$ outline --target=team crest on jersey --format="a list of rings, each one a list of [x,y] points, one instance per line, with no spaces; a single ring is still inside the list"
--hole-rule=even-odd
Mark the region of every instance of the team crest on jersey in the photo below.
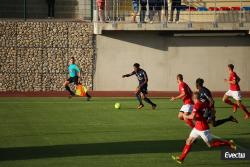
[[[143,80],[143,74],[142,73],[139,73],[137,74],[138,80]]]

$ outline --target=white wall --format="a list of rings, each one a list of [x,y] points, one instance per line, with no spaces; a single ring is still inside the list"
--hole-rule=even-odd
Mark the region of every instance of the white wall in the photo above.
[[[211,90],[218,91],[222,91],[227,90],[228,85],[223,82],[223,79],[227,77],[227,64],[231,63],[235,64],[237,73],[242,79],[240,83],[243,91],[250,91],[250,68],[249,64],[250,56],[250,37],[173,37],[167,34],[160,34],[156,32],[116,32],[107,32],[102,35],[97,35],[97,55],[96,70],[94,76],[94,90],[133,90],[137,85],[137,81],[135,77],[123,79],[122,80],[121,75],[132,71],[132,66],[134,62],[140,63],[142,68],[147,71],[149,78],[149,89],[155,91],[177,91],[176,76],[178,73],[182,73],[186,82],[189,83],[192,88],[194,88],[194,83],[196,78],[201,77],[205,79],[205,83]]]

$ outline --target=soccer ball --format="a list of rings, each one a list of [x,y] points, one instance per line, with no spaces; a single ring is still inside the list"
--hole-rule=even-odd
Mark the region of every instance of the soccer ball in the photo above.
[[[120,109],[121,107],[120,103],[115,103],[115,109]]]

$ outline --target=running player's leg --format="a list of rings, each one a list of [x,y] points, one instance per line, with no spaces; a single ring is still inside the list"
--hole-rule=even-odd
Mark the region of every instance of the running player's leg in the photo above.
[[[214,139],[210,141],[210,147],[215,147],[213,148],[217,147],[221,147],[225,146],[230,148],[234,150],[236,150],[236,146],[233,140],[227,141],[225,139],[225,141],[218,139]]]
[[[241,99],[241,95],[240,91],[231,91],[231,93],[230,91],[231,95],[236,102],[235,106],[236,104],[236,110],[239,106],[245,113],[245,119],[246,119],[250,118],[250,114],[247,109],[245,105],[242,104]],[[234,113],[236,111],[234,108]]]
[[[190,152],[193,142],[199,137],[197,136],[198,137],[189,136],[189,137],[186,141],[186,143],[183,149],[182,154],[180,157],[180,160],[183,161],[184,161],[184,160],[189,152]]]
[[[207,145],[209,147],[221,147],[226,146],[230,148],[235,150],[236,148],[236,146],[233,141],[226,141],[225,139],[225,141],[218,139],[213,139],[211,134],[210,131],[211,130],[207,130],[205,131],[200,131],[199,134],[200,136]]]
[[[178,117],[180,120],[184,120],[184,121],[191,129],[194,128],[194,124],[192,120],[190,119],[183,118],[185,117],[182,115],[188,115],[192,112],[193,106],[188,104],[182,106],[178,115]]]
[[[153,109],[155,109],[157,105],[150,100],[145,93],[141,92],[141,95],[144,101],[152,106]]]
[[[216,116],[214,115],[216,115],[216,111],[214,107],[213,107],[209,110],[211,110],[211,123],[213,127],[216,127],[221,125],[227,122],[233,122],[238,123],[237,119],[232,116],[230,116],[227,118],[222,119],[218,120],[216,120]]]
[[[250,118],[250,114],[245,105],[242,104],[241,100],[236,100],[237,105],[241,108],[241,110],[245,112],[245,119],[249,119]]]
[[[144,107],[144,104],[142,103],[141,92],[137,87],[135,94],[136,97],[139,103],[138,109],[142,109],[140,108]]]
[[[151,105],[154,110],[156,108],[156,104],[151,101],[147,96],[148,92],[147,87],[147,85],[144,86],[140,88],[141,96],[145,102]]]
[[[71,96],[74,96],[76,94],[72,91],[71,90],[69,86],[70,83],[74,82],[72,78],[68,78],[70,79],[67,79],[67,81],[65,81],[63,85],[68,92],[69,92]]]
[[[234,150],[236,150],[236,146],[234,142],[235,141],[229,140],[231,141],[226,141],[225,139],[225,141],[218,139],[214,139],[210,141],[210,147],[215,147],[213,148],[217,147],[221,147],[225,146],[230,148]]]
[[[140,87],[141,96],[146,103],[150,104],[153,108],[154,110],[156,106],[157,105],[153,103],[146,95],[148,94],[147,85],[146,83],[144,86]]]
[[[181,156],[173,156],[171,157],[179,163],[183,163],[184,160],[190,151],[193,143],[199,136],[199,134],[195,131],[198,131],[194,128],[191,132],[190,135],[186,141],[186,143],[183,149]]]
[[[234,106],[233,107],[234,112],[238,111],[237,110],[237,104],[233,103],[229,98],[231,96],[232,98],[232,92],[233,91],[229,90],[224,94],[222,101],[223,100],[224,103]]]
[[[192,120],[184,119],[184,115],[188,115],[188,113],[184,113],[183,111],[179,111],[178,116],[179,119],[184,121],[191,129],[194,127],[194,124]]]
[[[233,122],[238,123],[237,119],[235,117],[231,116],[227,117],[229,118],[226,118],[218,120],[214,120],[212,123],[213,127],[216,127],[221,125],[227,122]]]
[[[239,91],[232,91],[232,97],[236,100],[236,104],[238,108],[239,106],[245,113],[245,119],[248,119],[250,116],[250,114],[246,107],[243,105],[241,99],[242,99],[241,92]]]

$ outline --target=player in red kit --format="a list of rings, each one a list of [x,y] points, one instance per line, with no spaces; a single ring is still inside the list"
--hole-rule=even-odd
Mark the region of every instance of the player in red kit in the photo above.
[[[230,74],[229,79],[224,79],[225,82],[230,84],[229,89],[225,94],[223,98],[223,101],[228,104],[233,106],[233,111],[236,112],[238,107],[240,107],[245,113],[245,119],[249,119],[250,118],[250,114],[245,106],[242,104],[241,99],[242,98],[241,95],[240,88],[239,84],[240,80],[239,76],[234,72],[234,66],[233,64],[229,64],[228,66],[229,76]],[[231,97],[236,100],[236,103],[234,103],[228,98]]]
[[[187,140],[186,139],[186,144],[181,155],[182,156],[172,156],[172,160],[173,159],[178,163],[182,164],[184,160],[191,149],[193,143],[197,138],[201,137],[203,140],[208,146],[209,147],[219,147],[226,146],[234,150],[236,150],[236,146],[232,140],[228,141],[224,141],[217,139],[212,139],[212,136],[210,132],[208,123],[207,122],[206,118],[203,117],[204,109],[206,109],[206,107],[205,103],[202,103],[199,98],[200,96],[201,95],[197,92],[196,91],[193,95],[194,106],[193,109],[192,114],[188,115],[185,115],[183,116],[187,118],[185,119],[195,119],[195,126],[191,132]]]
[[[192,96],[192,92],[190,88],[183,80],[183,76],[182,74],[178,74],[177,77],[177,82],[179,85],[179,95],[175,97],[173,97],[169,100],[173,101],[177,99],[182,99],[183,101],[183,106],[182,106],[178,115],[178,117],[180,120],[184,120],[189,127],[193,128],[194,126],[194,124],[192,120],[186,119],[185,120],[184,115],[188,115],[192,112],[193,106]]]

